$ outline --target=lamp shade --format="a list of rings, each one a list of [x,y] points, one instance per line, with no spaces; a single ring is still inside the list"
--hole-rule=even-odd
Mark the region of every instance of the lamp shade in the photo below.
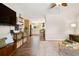
[[[76,27],[76,24],[74,23],[70,25],[72,26],[70,27]]]

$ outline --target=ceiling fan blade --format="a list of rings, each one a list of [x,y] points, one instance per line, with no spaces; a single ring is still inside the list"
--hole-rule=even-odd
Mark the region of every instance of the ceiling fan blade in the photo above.
[[[61,3],[61,5],[65,7],[68,6],[67,3]]]
[[[56,3],[51,3],[50,8],[54,8],[56,5]]]

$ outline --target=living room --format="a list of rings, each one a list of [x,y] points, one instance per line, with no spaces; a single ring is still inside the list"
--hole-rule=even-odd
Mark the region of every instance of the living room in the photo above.
[[[0,39],[3,40],[0,44],[0,55],[3,56],[12,55],[15,56],[79,56],[79,50],[78,52],[79,46],[79,34],[78,36],[79,32],[79,19],[78,21],[79,17],[79,3],[58,3],[60,4],[54,3],[1,3],[0,7],[1,9],[0,8],[1,13],[0,22]],[[42,33],[38,35],[33,35],[32,32],[32,24],[35,20],[37,22],[35,23],[40,23],[45,26],[41,27],[40,26],[40,25],[38,26],[42,29],[39,30],[39,34],[41,30]],[[3,43],[6,39],[8,41],[6,41],[7,43],[5,44],[3,44]],[[40,38],[43,39],[45,40],[40,40]],[[7,21],[3,20],[6,19]],[[5,8],[5,9],[3,8],[4,6]],[[35,25],[34,28],[36,28]],[[7,44],[7,46],[5,45]],[[10,9],[7,9],[8,8]],[[16,20],[13,20],[14,19]],[[39,21],[41,22],[38,22]],[[41,38],[42,37],[44,38]]]

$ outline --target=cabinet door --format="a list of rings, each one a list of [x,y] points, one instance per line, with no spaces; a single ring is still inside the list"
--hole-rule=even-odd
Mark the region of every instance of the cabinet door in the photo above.
[[[13,46],[14,45],[7,45],[9,46],[5,46],[5,47],[0,49],[0,56],[8,56],[14,51]]]
[[[7,54],[5,55],[10,55],[13,51],[13,45],[9,45],[11,46],[7,46]]]
[[[13,46],[13,50],[16,50],[17,44],[18,43],[14,43]]]
[[[3,50],[1,47],[0,52],[0,56],[3,56],[4,55]]]
[[[4,47],[0,49],[0,55],[2,56],[6,56],[7,54],[7,47]]]

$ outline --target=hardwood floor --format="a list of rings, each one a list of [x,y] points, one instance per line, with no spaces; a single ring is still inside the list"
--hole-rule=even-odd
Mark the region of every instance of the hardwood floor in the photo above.
[[[16,52],[12,55],[15,56],[58,56],[59,55],[58,52],[58,47],[57,49],[58,46],[57,41],[40,41],[40,36],[32,36],[30,37],[29,37],[28,41],[29,39],[29,41],[23,45],[23,46],[16,50]]]
[[[40,48],[37,54],[39,56],[58,56],[59,55],[58,52],[58,46],[57,41],[41,41],[40,44]]]
[[[36,35],[32,36],[28,38],[28,42],[23,45],[23,46],[16,50],[14,54],[11,56],[79,56],[79,50],[76,50],[69,48],[62,49],[62,46],[60,49],[58,42],[61,42],[59,41],[54,40],[46,41],[40,41],[40,36],[39,35]]]

